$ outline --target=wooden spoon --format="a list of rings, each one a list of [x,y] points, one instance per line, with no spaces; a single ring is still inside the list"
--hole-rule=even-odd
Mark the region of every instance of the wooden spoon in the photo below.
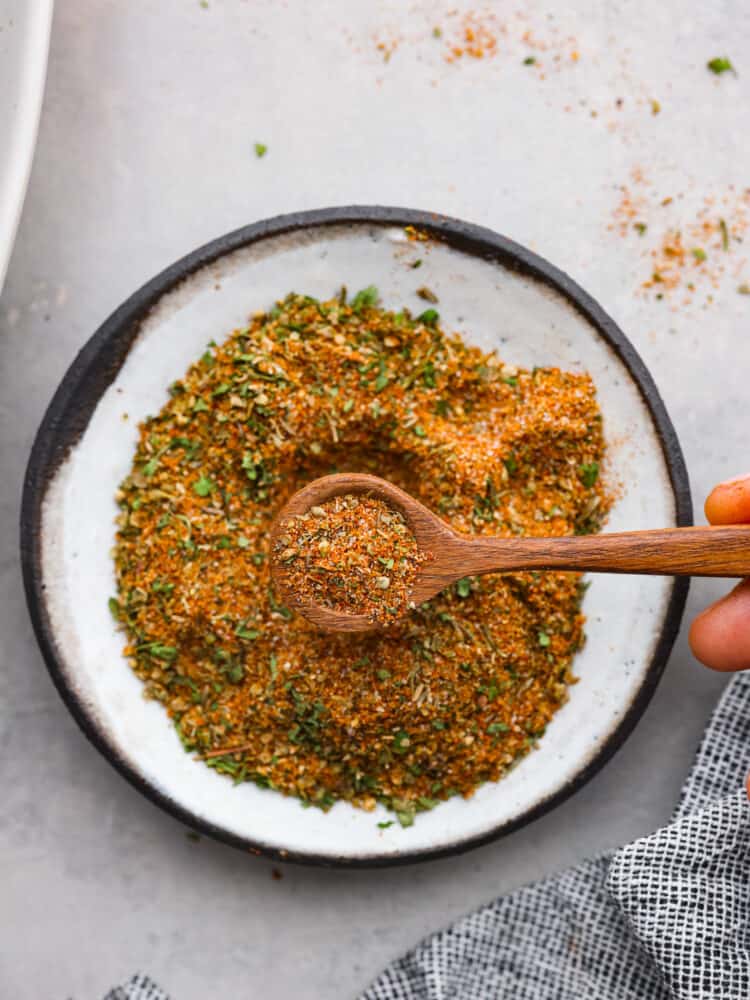
[[[614,573],[732,577],[750,576],[750,525],[690,527],[580,536],[548,537],[505,537],[469,536],[457,532],[417,500],[386,480],[368,474],[337,474],[318,478],[293,495],[277,517],[271,531],[271,570],[274,583],[285,604],[321,628],[342,632],[366,631],[377,627],[369,616],[346,613],[321,606],[287,588],[275,554],[277,540],[290,516],[299,515],[337,496],[364,494],[383,501],[400,512],[416,539],[419,551],[431,554],[431,558],[419,565],[409,601],[420,604],[463,577],[498,572],[529,570],[587,571]]]

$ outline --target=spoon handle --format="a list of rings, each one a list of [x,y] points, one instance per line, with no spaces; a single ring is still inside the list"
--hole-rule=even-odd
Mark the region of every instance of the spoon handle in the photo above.
[[[592,535],[549,538],[487,538],[463,539],[454,556],[456,569],[462,568],[461,576],[526,569],[552,569],[614,573],[732,577],[750,576],[750,525],[692,527]]]

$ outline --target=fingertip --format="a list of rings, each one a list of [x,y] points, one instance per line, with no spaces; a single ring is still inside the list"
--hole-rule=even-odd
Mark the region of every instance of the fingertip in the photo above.
[[[743,581],[725,597],[698,615],[693,621],[689,631],[689,642],[694,655],[701,663],[717,671],[736,671],[750,668],[750,581]]]
[[[736,524],[750,522],[750,475],[744,475],[718,484],[711,492],[705,501],[704,509],[707,520],[713,525],[728,524]]]

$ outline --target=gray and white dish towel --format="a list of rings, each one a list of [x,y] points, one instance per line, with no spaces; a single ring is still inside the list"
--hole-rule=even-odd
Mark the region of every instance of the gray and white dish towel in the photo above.
[[[612,853],[584,863],[499,899],[432,936],[385,970],[360,1000],[672,1000],[750,1000],[750,809],[743,786],[750,763],[750,673],[732,679],[709,723],[671,824]],[[104,1000],[170,1000],[145,976],[138,976],[110,992]]]

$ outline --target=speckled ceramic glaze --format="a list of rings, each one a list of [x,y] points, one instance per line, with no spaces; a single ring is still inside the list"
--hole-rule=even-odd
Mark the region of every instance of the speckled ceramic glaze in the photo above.
[[[501,782],[483,785],[470,800],[455,799],[419,816],[411,829],[377,827],[385,812],[368,813],[339,802],[327,814],[251,784],[237,786],[186,755],[162,706],[142,698],[142,687],[122,655],[123,636],[115,630],[106,603],[115,588],[111,555],[116,507],[112,496],[131,464],[139,421],[164,405],[168,387],[206,347],[291,290],[328,298],[344,283],[351,291],[375,283],[386,307],[422,309],[415,289],[426,284],[438,294],[442,326],[520,366],[551,365],[591,372],[598,390],[608,444],[608,475],[624,487],[611,515],[608,531],[689,524],[691,515],[686,472],[675,435],[652,380],[623,334],[592,300],[567,277],[528,251],[486,230],[438,216],[398,209],[346,208],[286,216],[237,231],[189,255],[137,292],[103,324],[73,363],[43,420],[29,464],[22,515],[22,559],[31,615],[44,656],[61,694],[90,739],[132,783],[184,822],[237,846],[274,856],[330,864],[389,864],[459,851],[519,827],[563,800],[600,768],[631,731],[656,687],[677,630],[688,583],[660,577],[595,576],[586,596],[587,643],[574,662],[579,679],[538,747]],[[414,244],[403,232],[409,223],[432,237],[426,244]],[[418,272],[408,265],[419,256],[424,261]]]

